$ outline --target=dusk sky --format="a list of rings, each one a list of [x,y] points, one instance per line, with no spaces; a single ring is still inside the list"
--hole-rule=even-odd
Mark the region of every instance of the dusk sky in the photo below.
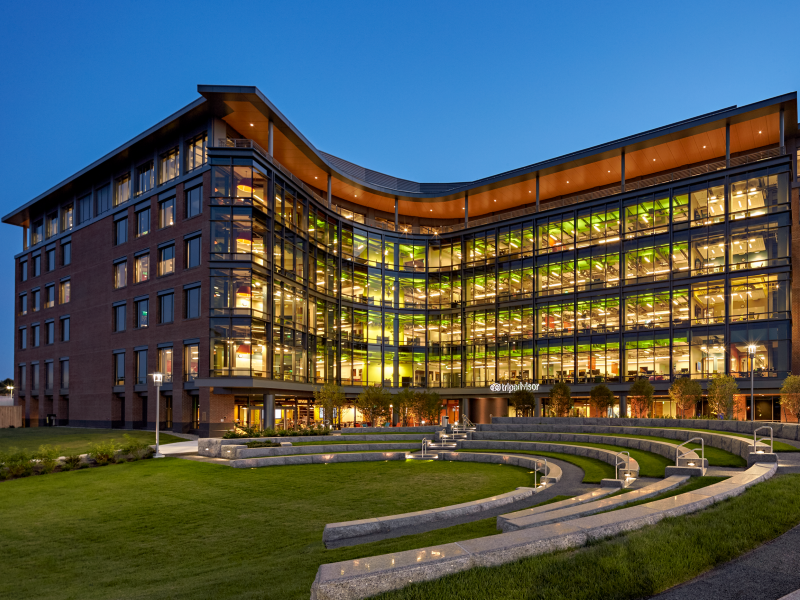
[[[800,2],[770,2],[570,3],[401,2],[184,3],[180,6],[161,2],[5,3],[0,21],[0,104],[5,114],[0,159],[3,180],[0,212],[5,215],[197,98],[197,84],[256,85],[318,148],[374,170],[417,181],[469,181],[730,106],[746,104],[798,89],[797,47],[775,45],[770,30],[796,26],[800,16]],[[22,250],[22,229],[2,224],[0,275],[7,282],[0,296],[0,379],[13,374],[13,256]]]

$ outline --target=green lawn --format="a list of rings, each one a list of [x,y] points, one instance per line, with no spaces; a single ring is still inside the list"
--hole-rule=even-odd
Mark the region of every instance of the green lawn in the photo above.
[[[603,478],[615,478],[615,468],[607,463],[596,459],[568,454],[527,450],[515,450],[511,451],[491,449],[468,449],[460,452],[474,452],[507,454],[511,455],[516,454],[522,454],[533,455],[541,457],[558,459],[575,465],[582,469],[584,473],[583,483],[599,484]]]
[[[663,520],[657,524],[575,550],[524,559],[499,567],[475,569],[377,596],[375,600],[430,600],[444,598],[455,600],[486,598],[497,600],[632,600],[654,595],[732,559],[774,538],[800,523],[800,475],[784,475],[775,477],[750,489],[741,496],[727,500],[695,514]]]
[[[533,476],[527,469],[478,463],[398,461],[237,469],[206,463],[168,458],[0,482],[4,506],[0,527],[1,598],[96,599],[146,598],[150,599],[243,598],[307,599],[319,564],[432,545],[496,533],[493,526],[472,523],[439,531],[327,551],[321,541],[325,523],[401,513],[480,499],[533,484]]]
[[[658,427],[658,429],[662,429],[683,430],[700,432],[705,433],[714,433],[728,435],[753,440],[753,435],[751,434],[731,432],[715,430],[675,427]],[[774,441],[773,448],[774,452],[800,452],[800,448],[778,441]],[[676,440],[666,440],[674,443]]]
[[[90,444],[114,439],[122,442],[124,433],[137,439],[146,441],[151,444],[155,444],[155,433],[137,430],[75,428],[65,427],[34,427],[30,428],[0,429],[0,452],[13,447],[29,451],[34,451],[44,444],[61,447],[65,454],[82,454],[88,452]],[[160,433],[160,444],[180,442],[187,440],[165,433]]]

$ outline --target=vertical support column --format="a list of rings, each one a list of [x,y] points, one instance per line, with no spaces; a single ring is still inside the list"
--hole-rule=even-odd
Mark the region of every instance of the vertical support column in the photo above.
[[[784,138],[785,132],[785,127],[784,108],[782,105],[780,109],[779,126],[779,151],[782,156],[784,153],[784,148],[785,142]]]
[[[395,196],[394,201],[394,221],[395,231],[399,231],[399,202],[398,197]]]
[[[468,201],[468,192],[465,192],[464,205],[464,223],[466,228],[468,225],[468,214],[469,210]]]
[[[730,168],[730,124],[726,122],[726,159],[725,157],[726,163],[726,168]]]
[[[621,192],[625,193],[625,178],[626,174],[625,163],[625,151],[623,147],[621,154]]]
[[[539,212],[540,206],[540,179],[539,174],[537,171],[536,180],[536,212]]]
[[[27,226],[23,226],[22,230],[23,236],[23,250],[27,250],[28,248],[28,228]],[[30,274],[29,272],[29,276],[30,278]]]
[[[537,418],[541,418],[542,414],[541,406],[542,402],[541,396],[537,395],[536,394],[535,401],[534,416]]]
[[[468,417],[468,407],[469,401],[466,397],[459,400],[459,420],[463,419],[464,415]]]
[[[392,426],[394,427],[398,426],[399,420],[400,412],[393,407],[392,410]]]
[[[268,153],[272,158],[274,155],[273,151],[274,149],[274,125],[272,120],[270,119],[268,123]]]
[[[328,209],[332,208],[332,176],[329,172],[327,179],[327,199]]]
[[[619,413],[620,417],[627,417],[627,393],[620,393],[619,406]]]
[[[275,429],[275,399],[274,394],[263,394],[263,415],[262,422],[265,429]]]

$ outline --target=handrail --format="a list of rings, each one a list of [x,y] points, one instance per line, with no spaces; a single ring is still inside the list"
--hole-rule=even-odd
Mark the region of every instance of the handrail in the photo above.
[[[427,438],[423,438],[422,441],[421,455],[423,459],[425,456],[425,452],[428,445],[429,441]]]
[[[762,430],[766,429],[769,430],[769,439],[770,453],[774,453],[774,439],[773,428],[769,426],[763,426],[754,430],[753,452],[758,453],[763,453],[763,451],[759,452],[757,449],[757,444],[767,439],[767,437],[757,438],[757,433]]]
[[[542,483],[537,483],[537,477],[538,467],[539,461],[543,461],[544,463],[542,475],[547,477],[548,473],[547,459],[543,458],[539,459],[535,459],[534,476],[534,487],[545,486],[547,482],[542,482],[540,477],[539,480]]]
[[[680,466],[680,459],[692,452],[695,451],[686,447],[684,453],[681,453],[681,449],[688,444],[697,441],[701,443],[700,467],[702,471],[702,475],[705,475],[706,471],[704,453],[704,440],[700,437],[696,437],[688,440],[679,445],[676,450],[676,466]],[[688,466],[694,466],[691,462]]]
[[[624,470],[628,470],[630,462],[630,451],[622,451],[615,454],[615,479],[619,479],[619,467],[621,464],[624,465]],[[627,455],[627,461],[622,459],[623,455]]]

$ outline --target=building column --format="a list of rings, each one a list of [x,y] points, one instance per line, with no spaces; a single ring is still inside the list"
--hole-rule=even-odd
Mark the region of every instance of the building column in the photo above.
[[[394,221],[395,231],[399,231],[399,201],[397,197],[395,197],[394,200]]]
[[[726,163],[726,168],[730,168],[730,124],[726,122],[726,159],[725,157]]]
[[[785,130],[784,108],[782,105],[780,109],[779,126],[779,150],[782,155],[784,153],[784,149],[785,139],[784,140]]]
[[[270,119],[268,123],[268,153],[272,158],[274,155],[273,151],[274,149],[274,125],[272,120]]]
[[[468,213],[469,209],[468,204],[468,192],[465,192],[464,205],[464,223],[466,228],[468,225]]]
[[[327,179],[327,199],[328,209],[332,208],[332,176],[329,172]]]
[[[263,394],[263,409],[262,422],[265,429],[275,429],[275,401],[274,394]]]
[[[540,206],[540,179],[539,174],[537,171],[536,180],[536,199],[535,197],[536,205],[536,212],[539,212]]]
[[[469,419],[468,413],[469,399],[465,398],[461,398],[463,399],[459,399],[459,419],[461,419],[465,416]]]
[[[393,407],[392,410],[392,426],[394,427],[398,426],[399,420],[400,412]]]
[[[619,413],[620,417],[627,417],[627,393],[620,393],[619,400]]]
[[[534,416],[537,418],[541,418],[542,414],[542,400],[541,396],[537,395],[536,395],[535,399]]]
[[[625,152],[624,147],[621,152],[621,192],[624,193],[625,189]]]

